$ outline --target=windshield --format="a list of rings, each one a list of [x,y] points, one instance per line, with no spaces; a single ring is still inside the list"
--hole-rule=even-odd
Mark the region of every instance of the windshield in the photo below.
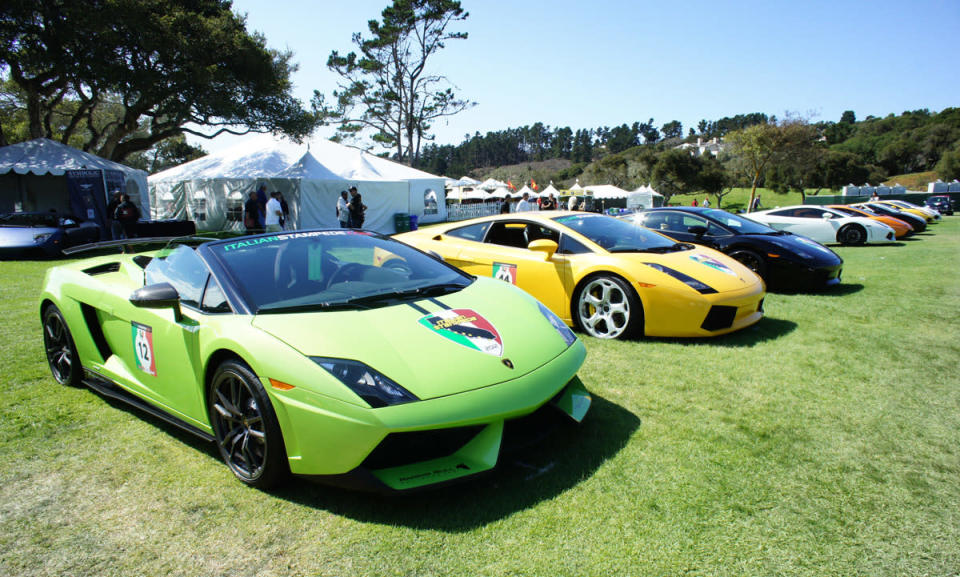
[[[555,217],[553,220],[581,234],[610,252],[662,252],[672,250],[684,250],[691,245],[685,245],[643,227],[611,217],[597,214],[578,214]]]
[[[0,224],[7,226],[36,227],[48,227],[55,228],[60,225],[60,218],[54,213],[38,213],[29,212],[25,213],[13,213],[0,215]]]
[[[768,226],[720,209],[709,209],[702,211],[702,214],[741,234],[776,234],[779,232]]]
[[[255,311],[259,313],[325,310],[340,308],[368,308],[457,291],[472,283],[471,277],[398,241],[364,232],[346,230],[294,232],[234,239],[211,244],[212,253],[225,267]]]

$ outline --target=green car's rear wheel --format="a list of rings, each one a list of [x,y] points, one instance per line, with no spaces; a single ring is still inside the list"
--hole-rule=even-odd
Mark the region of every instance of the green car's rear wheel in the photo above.
[[[208,403],[210,418],[216,441],[222,457],[235,476],[248,485],[263,489],[274,486],[284,479],[289,473],[282,436],[272,406],[260,381],[245,364],[234,360],[227,360],[220,365],[214,375],[210,386]]]
[[[82,383],[83,372],[72,336],[61,312],[56,306],[51,304],[44,309],[42,317],[43,324],[44,342],[48,363],[52,373],[57,382],[64,385],[78,386]]]

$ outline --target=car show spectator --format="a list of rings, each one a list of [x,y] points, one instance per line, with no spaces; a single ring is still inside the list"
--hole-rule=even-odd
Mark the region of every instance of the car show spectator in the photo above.
[[[283,215],[282,207],[278,198],[279,194],[278,192],[272,192],[269,200],[266,204],[265,215],[265,228],[266,232],[278,232],[282,230],[281,219]]]
[[[337,200],[336,207],[336,215],[341,229],[342,228],[350,228],[350,218],[348,196],[348,191],[342,190]]]
[[[121,195],[121,202],[115,210],[114,216],[114,220],[119,221],[122,229],[123,238],[133,238],[137,236],[136,231],[136,225],[141,215],[139,208],[132,202],[128,194]]]

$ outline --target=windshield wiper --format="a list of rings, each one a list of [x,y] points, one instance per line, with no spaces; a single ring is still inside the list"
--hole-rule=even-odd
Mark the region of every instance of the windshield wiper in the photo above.
[[[615,250],[609,252],[629,252],[652,253],[665,253],[689,250],[695,248],[693,244],[678,242],[671,245],[643,248]]]
[[[447,294],[461,290],[467,286],[459,283],[441,283],[433,285],[348,298],[343,300],[266,308],[259,309],[257,314],[269,314],[307,312],[318,312],[340,310],[367,310],[375,307],[369,305],[415,298],[422,298]]]
[[[368,309],[372,307],[365,306],[362,302],[355,302],[351,300],[344,301],[324,302],[295,305],[272,307],[262,307],[256,310],[256,314],[279,314],[309,312],[317,312],[341,310]]]

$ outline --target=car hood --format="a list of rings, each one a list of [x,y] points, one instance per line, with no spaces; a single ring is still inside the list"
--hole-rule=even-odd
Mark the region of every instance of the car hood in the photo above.
[[[691,250],[683,250],[663,254],[657,253],[621,253],[616,255],[623,258],[637,274],[636,280],[643,282],[653,281],[657,284],[673,285],[687,287],[684,283],[667,273],[653,269],[650,265],[660,265],[689,276],[709,286],[718,292],[738,291],[750,286],[762,283],[761,278],[739,262],[718,251],[698,246]]]
[[[829,264],[833,265],[842,263],[842,259],[832,249],[804,236],[788,233],[777,235],[773,234],[752,236],[755,238],[761,238],[770,244],[772,249],[785,248],[792,251],[792,258],[806,261],[811,259],[818,264]],[[808,258],[803,255],[810,255]]]
[[[369,365],[424,400],[471,390],[517,378],[545,364],[568,348],[561,337],[540,311],[536,300],[508,283],[479,277],[470,287],[452,294],[367,310],[256,315],[253,325],[286,343],[304,355],[357,360]]]
[[[31,246],[41,244],[34,238],[38,235],[43,234],[52,234],[58,232],[59,228],[49,227],[30,227],[8,226],[0,226],[0,246]]]

